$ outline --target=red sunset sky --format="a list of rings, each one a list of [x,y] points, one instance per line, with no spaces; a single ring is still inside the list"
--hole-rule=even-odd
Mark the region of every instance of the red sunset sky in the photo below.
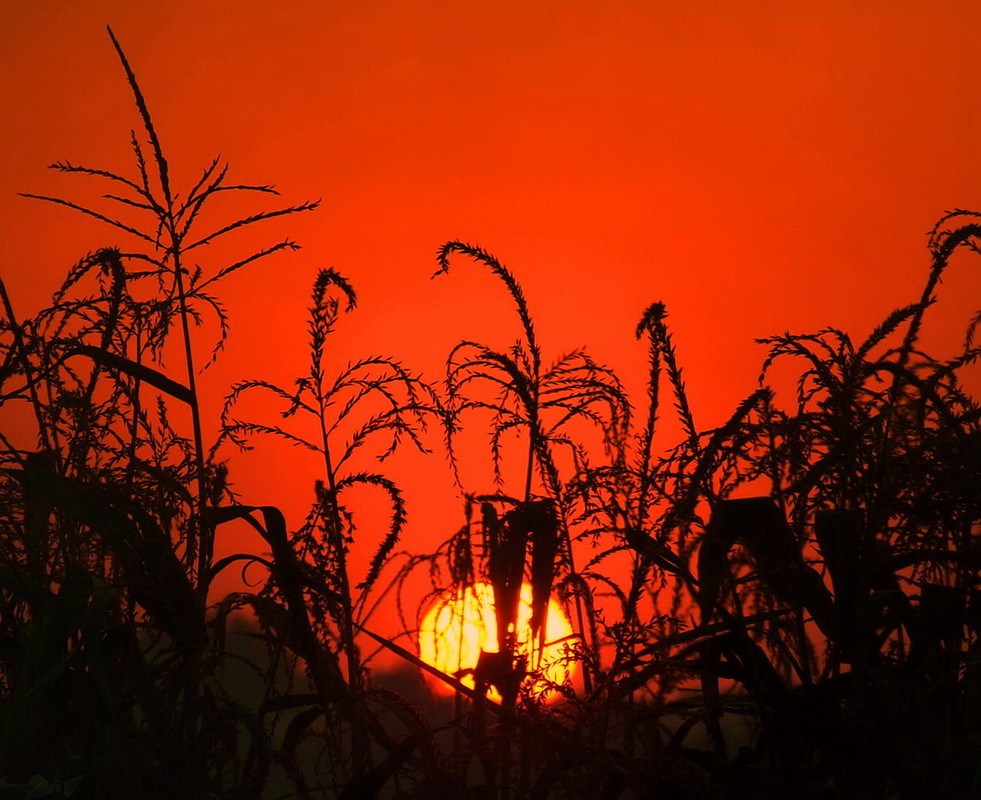
[[[981,209],[978,123],[981,70],[977,41],[981,7],[975,2],[689,2],[378,1],[43,1],[0,5],[0,272],[22,316],[40,308],[74,260],[103,245],[133,246],[106,227],[15,193],[50,194],[95,203],[104,187],[95,180],[49,173],[44,166],[59,159],[130,172],[129,130],[140,124],[104,26],[112,25],[141,82],[178,184],[190,184],[216,153],[229,160],[234,180],[276,184],[288,203],[323,198],[320,211],[254,228],[225,250],[201,254],[204,267],[290,235],[304,249],[238,273],[223,284],[233,328],[225,357],[201,380],[211,424],[229,382],[255,376],[286,383],[305,368],[305,310],[316,269],[332,265],[353,281],[362,302],[335,339],[337,365],[360,355],[387,353],[437,379],[448,349],[462,337],[504,348],[519,332],[501,284],[461,257],[449,275],[431,282],[436,246],[456,238],[480,244],[510,266],[525,288],[547,357],[585,344],[597,359],[616,367],[638,400],[643,386],[644,351],[631,334],[645,306],[664,300],[700,427],[715,427],[754,386],[764,352],[753,338],[836,325],[861,338],[892,309],[918,299],[927,271],[926,232],[947,208]],[[450,534],[461,519],[441,453],[407,461],[395,475],[411,490],[409,545],[416,549]],[[316,473],[287,449],[266,447],[250,457],[232,456],[232,476],[250,503],[279,503],[294,517],[306,504]],[[981,274],[969,259],[959,256],[941,288],[941,308],[927,318],[927,341],[943,355],[955,353],[971,312],[981,305]],[[245,197],[227,203],[228,216],[264,209],[263,199]]]

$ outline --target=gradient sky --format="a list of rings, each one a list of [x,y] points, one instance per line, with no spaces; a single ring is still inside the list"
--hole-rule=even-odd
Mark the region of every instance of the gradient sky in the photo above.
[[[230,162],[234,180],[276,184],[289,202],[323,198],[320,211],[253,230],[233,244],[237,254],[291,235],[305,249],[238,274],[224,283],[233,331],[225,358],[202,379],[212,424],[227,384],[242,377],[287,381],[305,368],[305,310],[316,269],[333,265],[355,284],[362,303],[337,336],[337,364],[359,355],[388,353],[438,379],[445,354],[461,337],[506,347],[518,333],[501,284],[462,258],[448,275],[430,282],[437,245],[458,238],[480,244],[508,264],[524,285],[547,357],[583,345],[619,370],[637,398],[642,390],[644,352],[631,333],[645,306],[665,301],[699,426],[713,427],[753,390],[763,354],[754,337],[837,325],[861,338],[893,308],[917,300],[927,274],[926,233],[947,208],[981,208],[977,131],[981,69],[976,38],[981,12],[978,2],[624,2],[405,0],[342,2],[40,0],[0,5],[0,270],[21,315],[39,309],[71,263],[101,245],[131,246],[112,231],[62,209],[19,198],[19,190],[91,201],[106,187],[85,178],[48,173],[44,166],[58,159],[129,172],[128,131],[139,123],[104,27],[112,24],[141,82],[178,183],[188,184],[218,152]],[[410,494],[410,546],[446,537],[461,521],[440,455],[405,466]],[[232,460],[233,477],[254,503],[278,503],[295,516],[309,497],[312,479],[292,453],[269,448],[264,456]],[[981,296],[981,271],[960,256],[941,289],[942,311],[928,317],[927,341],[942,354],[952,355]],[[230,216],[264,207],[247,198],[227,206]]]

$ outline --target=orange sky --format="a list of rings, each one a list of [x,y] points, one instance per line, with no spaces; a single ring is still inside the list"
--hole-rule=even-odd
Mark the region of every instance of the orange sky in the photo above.
[[[860,338],[891,309],[917,299],[926,276],[925,234],[945,208],[981,208],[976,124],[981,70],[976,38],[981,12],[977,2],[677,2],[385,1],[334,2],[43,0],[0,5],[0,270],[22,315],[40,308],[70,264],[98,246],[129,244],[101,225],[15,195],[25,191],[91,201],[106,187],[82,178],[47,173],[44,165],[59,159],[129,171],[128,131],[139,123],[103,26],[111,23],[138,74],[178,181],[190,182],[220,152],[239,181],[277,184],[288,201],[324,198],[321,211],[253,231],[235,243],[238,253],[291,236],[305,249],[238,274],[224,284],[233,330],[225,359],[203,379],[211,423],[229,382],[252,376],[287,382],[305,368],[305,310],[316,269],[333,265],[355,284],[362,302],[336,339],[338,364],[360,355],[386,352],[437,379],[447,350],[462,337],[505,347],[518,333],[501,285],[461,258],[449,275],[430,282],[436,246],[454,237],[481,244],[509,265],[524,285],[548,357],[581,345],[620,370],[636,397],[642,389],[644,352],[631,335],[641,311],[653,300],[665,301],[700,427],[716,426],[754,386],[763,354],[753,337],[838,325]],[[309,498],[314,475],[298,468],[292,453],[233,460],[233,475],[253,503],[278,503],[295,516]],[[447,536],[460,523],[441,456],[411,461],[409,485],[437,487],[438,492],[410,494],[411,546]],[[943,354],[952,354],[981,295],[977,266],[961,260],[942,286],[942,308],[926,331]],[[228,214],[262,208],[245,198]]]

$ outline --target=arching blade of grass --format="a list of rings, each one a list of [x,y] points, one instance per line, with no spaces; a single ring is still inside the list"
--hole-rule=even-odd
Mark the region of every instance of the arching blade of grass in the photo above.
[[[499,704],[472,689],[461,682],[456,678],[443,672],[437,668],[429,664],[395,642],[371,631],[359,625],[355,625],[358,629],[384,647],[428,674],[432,675],[458,692],[466,696],[475,702],[480,702],[500,715],[504,712]]]

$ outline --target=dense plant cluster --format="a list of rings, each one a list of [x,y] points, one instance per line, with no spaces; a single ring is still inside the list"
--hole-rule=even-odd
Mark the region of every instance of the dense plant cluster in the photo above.
[[[675,798],[962,798],[981,791],[981,410],[958,379],[981,355],[970,326],[961,356],[943,362],[917,350],[921,321],[954,252],[980,246],[980,216],[963,210],[944,216],[930,238],[931,270],[921,299],[892,313],[862,342],[835,328],[768,338],[760,383],[717,429],[696,426],[663,304],[652,303],[636,327],[647,354],[647,395],[635,408],[614,373],[579,349],[546,360],[516,275],[484,249],[454,240],[438,248],[438,275],[465,260],[489,271],[514,301],[522,337],[508,348],[464,340],[449,353],[443,385],[430,384],[394,358],[369,355],[339,368],[330,357],[329,336],[356,303],[355,288],[333,269],[316,275],[309,315],[310,369],[287,386],[250,378],[229,388],[217,432],[202,429],[193,323],[212,313],[226,336],[225,311],[213,289],[224,276],[295,244],[284,240],[209,272],[189,266],[191,250],[264,220],[314,209],[312,203],[261,211],[202,232],[201,211],[219,192],[275,194],[269,186],[229,184],[225,167],[214,161],[185,195],[172,189],[167,160],[132,70],[114,38],[146,135],[133,136],[136,178],[62,162],[54,168],[108,180],[118,192],[105,198],[147,219],[141,227],[75,201],[40,197],[98,218],[143,249],[105,248],[74,265],[46,310],[19,317],[0,282],[0,404],[24,422],[0,435],[0,797]],[[469,685],[422,662],[404,637],[379,636],[368,619],[384,590],[428,569],[434,595],[486,581],[494,590],[497,652],[482,654]],[[362,466],[364,454],[386,457],[404,444],[425,451],[440,442],[456,466],[462,429],[486,423],[494,486],[460,486],[467,508],[461,528],[434,552],[394,560],[406,520],[406,499],[389,476]],[[321,463],[306,519],[289,523],[275,507],[247,504],[227,488],[227,452],[267,435],[315,453]],[[531,637],[543,649],[549,598],[559,599],[574,627],[563,651],[576,676],[556,685],[515,646],[521,584],[531,584]],[[393,690],[365,661],[367,647],[380,646],[454,689],[453,706],[428,717],[418,699]],[[366,575],[352,575],[348,556],[358,539],[352,489],[377,491],[392,512]],[[775,361],[802,364],[793,408],[778,408],[765,382]],[[250,524],[268,547],[216,558],[216,531]],[[208,599],[216,575],[247,564],[263,579],[250,590]],[[260,392],[282,403],[280,421],[246,418],[240,401]],[[681,442],[664,441],[658,429],[666,396],[680,425]],[[162,366],[165,352],[182,354],[186,383]]]

